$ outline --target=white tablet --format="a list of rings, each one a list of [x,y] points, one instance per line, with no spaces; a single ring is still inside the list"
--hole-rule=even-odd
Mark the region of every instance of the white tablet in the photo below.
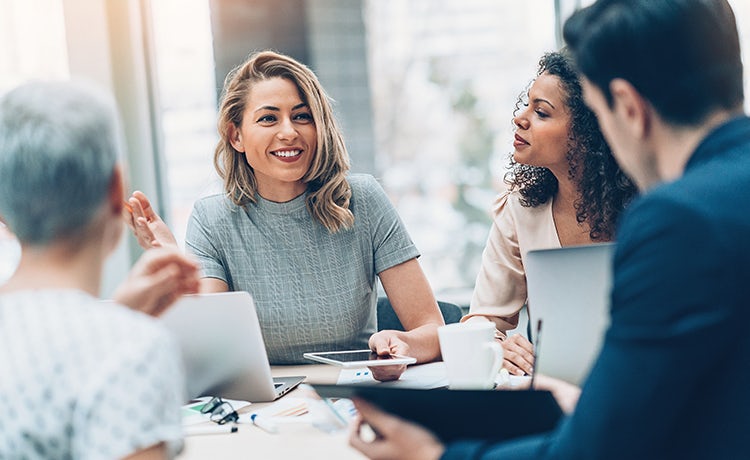
[[[416,363],[416,358],[396,355],[390,355],[380,356],[371,351],[372,350],[359,350],[328,352],[304,353],[303,356],[307,359],[348,368],[397,365],[404,364],[411,364]]]

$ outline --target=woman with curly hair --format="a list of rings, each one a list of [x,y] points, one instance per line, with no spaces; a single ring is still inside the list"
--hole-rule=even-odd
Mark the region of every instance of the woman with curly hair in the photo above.
[[[580,78],[570,58],[563,52],[550,52],[541,58],[536,78],[527,92],[520,97],[514,112],[515,135],[509,171],[504,178],[508,188],[497,198],[493,210],[493,222],[477,279],[469,313],[462,321],[494,321],[505,352],[504,367],[513,374],[531,373],[534,359],[531,343],[522,335],[518,333],[506,339],[505,332],[517,326],[519,312],[527,300],[524,259],[528,250],[588,244],[614,240],[617,218],[636,193],[636,188],[619,168],[599,129],[595,115],[584,103]]]
[[[328,97],[313,72],[292,58],[266,50],[253,55],[227,76],[220,104],[218,128],[220,136],[213,162],[224,183],[224,193],[200,199],[195,205],[187,229],[186,248],[198,258],[203,268],[202,292],[247,291],[254,296],[270,362],[274,364],[304,364],[303,352],[370,348],[380,354],[389,352],[412,356],[422,363],[440,357],[436,328],[444,323],[433,294],[416,258],[420,255],[380,185],[370,175],[348,174],[349,158]],[[125,216],[143,247],[177,244],[172,234],[139,191],[128,200],[133,212]],[[376,274],[380,280],[406,332],[387,330],[376,333]],[[396,379],[406,366],[373,369],[378,379]]]

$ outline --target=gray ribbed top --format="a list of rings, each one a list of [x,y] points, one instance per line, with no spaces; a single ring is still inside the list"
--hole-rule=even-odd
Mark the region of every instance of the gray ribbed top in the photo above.
[[[355,218],[354,228],[333,234],[312,218],[305,206],[305,194],[286,203],[275,203],[259,197],[257,204],[249,204],[244,208],[236,207],[225,195],[213,195],[197,201],[187,228],[186,247],[200,259],[204,275],[226,281],[230,289],[248,291],[254,297],[269,358],[272,364],[309,363],[302,356],[303,352],[367,348],[367,339],[376,329],[376,274],[419,255],[404,226],[382,188],[372,176],[356,174],[348,178],[352,188],[351,209]]]

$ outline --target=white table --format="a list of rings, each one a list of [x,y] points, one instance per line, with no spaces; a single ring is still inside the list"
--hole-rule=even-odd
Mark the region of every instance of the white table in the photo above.
[[[279,426],[278,434],[270,434],[253,425],[241,424],[237,433],[194,436],[185,437],[185,450],[178,456],[179,460],[256,458],[261,459],[285,459],[324,458],[332,460],[365,459],[360,453],[349,446],[347,429],[332,434],[326,433],[310,424],[286,424]],[[306,383],[336,383],[340,369],[334,366],[313,364],[297,366],[272,366],[273,376],[281,376],[306,375]],[[247,410],[258,410],[273,403],[253,403]],[[292,396],[298,391],[296,388],[281,399]]]

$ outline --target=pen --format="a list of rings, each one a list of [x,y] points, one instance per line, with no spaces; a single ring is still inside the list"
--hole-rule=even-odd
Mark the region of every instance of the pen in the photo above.
[[[346,427],[349,423],[344,418],[338,411],[330,399],[331,398],[321,398],[325,404],[333,414],[335,418],[339,423],[341,427]]]
[[[541,337],[542,319],[540,318],[537,322],[536,334],[534,344],[534,367],[532,372],[530,384],[529,389],[532,390],[534,389],[534,385],[535,377],[537,372],[537,368],[540,345]]]
[[[272,434],[277,433],[278,429],[276,425],[270,421],[264,418],[259,416],[257,413],[253,413],[250,417],[253,424],[267,432]]]
[[[238,431],[237,425],[222,425],[214,424],[212,425],[184,426],[184,432],[185,436],[202,435],[219,434],[230,433],[234,433]]]

